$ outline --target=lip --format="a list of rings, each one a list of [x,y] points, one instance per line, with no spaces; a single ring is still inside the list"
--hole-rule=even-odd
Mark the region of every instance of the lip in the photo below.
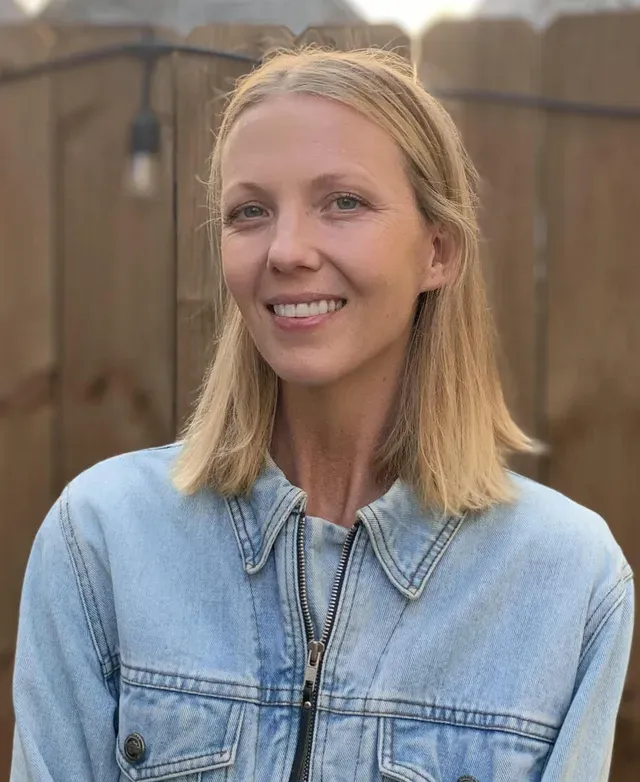
[[[347,301],[346,297],[336,295],[327,293],[301,293],[299,294],[283,294],[269,299],[265,301],[265,306],[270,307],[278,305],[309,303],[325,300]]]
[[[325,313],[306,317],[285,317],[276,315],[274,311],[267,307],[270,317],[277,328],[287,332],[296,332],[307,331],[321,326],[327,323],[339,315],[345,309],[344,305],[340,310]],[[294,302],[285,302],[289,304]],[[278,303],[286,303],[284,302],[275,302]]]

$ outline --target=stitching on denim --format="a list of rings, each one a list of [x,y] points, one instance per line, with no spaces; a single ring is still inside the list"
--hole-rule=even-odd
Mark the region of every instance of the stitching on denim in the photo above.
[[[322,745],[322,750],[320,754],[320,778],[319,782],[323,782],[324,776],[324,764],[327,741],[329,730],[329,725],[330,717],[329,715],[325,721],[324,730],[324,737]]]
[[[123,669],[137,673],[148,674],[152,676],[160,676],[175,680],[178,679],[198,683],[228,686],[254,690],[291,693],[295,691],[295,687],[278,687],[266,686],[258,684],[255,685],[242,682],[202,677],[196,677],[167,672],[158,669],[144,668],[135,666],[122,662]],[[132,684],[139,686],[147,686],[146,682],[132,681]]]
[[[590,623],[594,618],[598,611],[611,595],[614,592],[619,588],[624,586],[626,582],[632,578],[632,573],[625,568],[619,578],[600,601],[590,614],[585,624],[585,635],[589,634],[588,628]]]
[[[341,638],[339,651],[342,651],[342,647],[347,636],[347,630],[358,592],[358,582],[360,579],[367,549],[367,540],[362,548],[362,553],[360,557],[360,563],[353,587],[353,595],[349,609],[349,614],[344,625],[344,631]],[[362,752],[362,742],[364,735],[365,717],[363,717],[360,726],[360,736],[358,739],[358,754],[355,767],[353,774],[353,778],[355,782],[358,776],[358,769],[360,765],[360,756]],[[338,665],[338,653],[336,655],[333,665],[333,675],[332,679],[335,679],[336,672]],[[328,702],[331,703],[331,698]]]
[[[295,550],[294,546],[295,542],[296,525],[285,528],[284,550],[285,568],[285,583],[287,596],[292,592],[295,598],[297,591],[295,587],[296,580],[295,561]],[[289,610],[290,624],[290,628],[289,639],[292,645],[291,657],[292,661],[292,680],[290,690],[293,698],[293,689],[295,678],[295,663],[298,657],[297,636],[294,623],[293,600],[289,599],[287,602]],[[286,745],[285,762],[289,755],[292,740],[294,719],[288,721],[288,728]],[[292,553],[289,557],[289,545],[292,549]],[[283,766],[283,775],[286,769]]]
[[[248,533],[245,516],[242,510],[241,504],[239,502],[236,497],[230,497],[227,501],[232,514],[232,519],[236,520],[236,514],[239,519],[247,545],[251,553],[252,563],[255,563],[255,552],[252,541]],[[245,547],[243,543],[243,550]]]
[[[276,507],[272,512],[267,522],[261,535],[261,552],[264,547],[266,539],[268,539],[270,530],[276,522],[273,520],[277,519],[279,524],[279,515],[284,504],[292,497],[296,494],[296,490],[294,489],[286,492]]]
[[[236,540],[243,569],[246,569],[247,560],[246,547],[239,528],[239,523],[236,518],[234,511],[231,505],[233,498],[226,498],[225,501],[226,506],[234,536]]]
[[[217,693],[204,692],[201,690],[165,683],[159,684],[148,682],[143,683],[127,677],[126,673],[121,672],[121,680],[133,687],[144,688],[196,695],[214,698],[220,697],[239,698],[245,697],[250,698],[250,693],[234,695],[224,695]],[[266,687],[257,685],[247,685],[242,683],[210,680],[188,679],[188,681],[197,683],[199,682],[233,688],[238,688],[250,691],[265,692],[275,692],[279,694],[287,694],[292,696],[295,694],[292,688],[287,689]],[[259,702],[268,705],[277,703],[269,700],[259,701],[254,698],[253,702]],[[181,678],[171,675],[167,677],[172,679]],[[289,701],[282,701],[281,704],[289,704]]]
[[[381,650],[377,661],[371,676],[369,684],[363,702],[363,706],[366,713],[366,707],[376,675],[384,655],[388,648],[391,640],[394,636],[398,626],[400,623],[409,604],[407,601],[403,607],[397,620],[391,629],[390,633],[384,646]],[[364,730],[365,719],[363,716],[360,740],[362,742]],[[360,743],[358,754],[358,764],[359,764],[362,745]]]
[[[252,565],[256,565],[259,558],[255,549],[247,527],[246,517],[242,509],[241,504],[236,497],[229,497],[227,502],[231,511],[232,517],[235,521],[236,513],[231,506],[234,505],[241,522],[244,534],[251,552]],[[263,549],[265,540],[267,536],[266,533],[272,525],[272,521],[280,512],[287,499],[291,495],[291,491],[287,491],[280,500],[275,508],[271,513],[270,519],[266,524],[264,530],[259,530],[260,534],[260,542],[259,553]]]
[[[342,634],[338,641],[338,645],[336,649],[330,680],[334,683],[338,662],[346,636],[358,591],[357,587],[364,564],[368,541],[365,536],[361,552],[359,552],[360,560],[351,593],[351,600],[343,626]],[[325,743],[323,747],[321,758],[321,769],[324,769],[324,761],[326,745],[326,738],[328,734],[328,727],[325,736]],[[354,541],[354,549],[352,549],[352,557],[355,556],[353,552],[357,552],[357,538]],[[332,693],[329,693],[329,701],[331,703]],[[340,614],[336,613],[336,623]],[[346,583],[347,573],[345,573],[345,581],[342,586]],[[326,680],[326,675],[322,679]]]
[[[369,718],[377,717],[382,720],[405,720],[409,722],[414,721],[435,724],[441,724],[459,728],[465,728],[471,730],[480,730],[517,735],[530,740],[552,745],[556,740],[559,728],[551,728],[554,738],[550,738],[528,731],[524,728],[512,728],[505,725],[486,725],[448,720],[441,718],[418,716],[410,716],[388,712],[379,713],[371,712],[363,712],[359,710],[349,711],[324,706],[317,709],[324,712],[345,715],[359,715],[366,714]]]
[[[625,588],[618,597],[602,618],[586,643],[583,651],[580,656],[578,664],[578,670],[579,670],[587,654],[611,618],[623,604],[626,594],[626,588]],[[622,583],[626,587],[626,583],[632,580],[627,577]]]
[[[403,586],[414,594],[418,591],[416,580],[422,581],[432,564],[438,560],[439,556],[445,549],[447,544],[467,516],[457,517],[450,517],[437,534],[435,538],[428,547],[426,552],[413,571],[412,575],[408,579],[404,574],[403,570],[394,556],[385,535],[383,527],[375,510],[371,506],[369,509],[376,522],[376,530],[371,530],[376,540],[381,539],[388,556],[397,571],[396,576]],[[425,572],[421,573],[423,567]]]
[[[432,775],[425,775],[425,772],[409,764],[399,762],[391,759],[391,763],[393,767],[388,770],[395,771],[395,768],[409,772],[412,776],[416,776],[425,782],[434,782]]]
[[[214,753],[209,753],[196,756],[190,756],[186,758],[181,758],[177,761],[171,761],[153,764],[145,764],[144,771],[147,771],[174,766],[180,764],[203,760],[210,758],[212,763],[217,765],[223,763],[228,765],[231,754],[227,748]],[[121,754],[120,748],[116,747],[119,754]],[[122,758],[127,766],[126,758]],[[182,773],[190,773],[188,770]]]
[[[95,596],[81,552],[71,523],[69,503],[70,497],[70,487],[67,486],[61,498],[59,517],[60,526],[67,551],[71,563],[89,631],[104,680],[111,675],[107,663],[112,663],[115,658],[109,647],[106,634],[103,627]],[[91,618],[86,596],[83,587],[83,579],[90,594],[97,621],[101,631],[106,655],[105,659]],[[74,546],[77,554],[77,561],[73,550]]]
[[[197,691],[167,686],[159,686],[150,684],[146,685],[139,685],[122,675],[121,680],[125,684],[142,689],[157,690],[163,692],[168,692],[196,697],[203,697],[212,700],[230,700],[242,703],[250,703],[254,705],[267,707],[290,708],[295,705],[295,701],[272,701],[262,700],[257,697],[246,694],[238,694],[204,693]]]
[[[387,699],[389,698],[382,698],[368,697],[367,701],[373,703],[389,704],[393,706],[398,704],[401,705],[413,706],[422,709],[456,712],[468,717],[478,716],[481,717],[495,717],[514,720],[524,723],[534,725],[556,731],[557,727],[549,724],[515,715],[498,712],[486,712],[478,710],[469,710],[460,708],[456,708],[430,703],[422,703],[399,698]],[[338,700],[345,701],[353,700],[360,701],[365,700],[361,697],[341,695]],[[349,711],[344,711],[336,710],[340,713],[350,714],[353,713],[366,713],[359,710]],[[392,712],[384,712],[383,715],[390,716],[394,716]],[[395,714],[399,719],[407,715]],[[407,719],[420,719],[422,718],[412,716]],[[328,710],[330,707],[322,707]]]
[[[446,549],[449,543],[462,524],[466,516],[460,517],[451,517],[438,534],[432,545],[418,565],[410,581],[411,586],[417,591],[419,589],[413,584],[417,580],[422,581],[425,575],[435,566]],[[424,573],[420,572],[424,565]]]
[[[389,751],[384,755],[385,767],[381,770],[395,773],[397,769],[403,770],[409,772],[413,775],[416,775],[425,782],[434,782],[433,777],[422,770],[410,764],[398,762],[395,758],[395,723],[392,723],[389,733],[390,736]],[[383,728],[383,738],[386,733]]]
[[[381,538],[382,542],[387,553],[398,573],[402,582],[406,582],[408,587],[410,583],[404,576],[401,568],[397,562],[389,546],[386,538],[384,534],[380,520],[374,509],[370,506],[368,507],[372,515],[375,519],[377,528],[373,533],[375,539]]]
[[[343,624],[342,634],[338,642],[338,646],[334,658],[334,662],[331,674],[331,682],[335,681],[335,678],[338,662],[347,632],[357,593],[357,585],[359,581],[364,563],[366,550],[366,540],[362,551],[357,573],[354,583],[354,587],[351,591],[351,601],[349,605],[346,619]],[[331,702],[333,695],[329,693],[329,702]],[[326,675],[321,678],[326,681]],[[336,614],[336,622],[338,618],[338,614]],[[345,583],[346,581],[346,573],[345,575]]]
[[[262,647],[260,639],[260,630],[258,622],[258,616],[256,607],[253,580],[251,577],[247,576],[249,582],[249,586],[252,602],[256,632],[256,641],[258,649],[259,664],[258,669],[258,681],[263,683],[263,678],[264,664]],[[260,709],[258,709],[256,731],[256,736],[254,756],[254,769],[257,764],[259,739],[260,719]]]
[[[425,776],[424,772],[409,764],[401,763],[395,759],[395,721],[393,721],[389,732],[390,736],[390,751],[385,759],[386,763],[389,768],[384,770],[396,771],[394,769],[399,769],[407,771],[418,776],[418,777],[426,782],[434,782],[432,777],[429,775]]]
[[[240,702],[234,702],[230,709],[223,741],[225,747],[227,747],[230,742],[233,747],[236,742],[244,717],[247,705]],[[230,757],[234,754],[230,751]]]

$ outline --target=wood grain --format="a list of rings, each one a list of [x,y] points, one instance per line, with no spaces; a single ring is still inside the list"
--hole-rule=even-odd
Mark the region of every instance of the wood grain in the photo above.
[[[529,433],[538,436],[544,403],[540,390],[540,375],[543,370],[539,360],[539,291],[536,285],[536,246],[534,240],[537,212],[537,167],[542,122],[538,113],[528,109],[477,102],[445,100],[445,104],[461,132],[465,144],[480,175],[480,216],[483,239],[482,253],[483,267],[499,338],[501,370],[507,401],[518,423]],[[426,87],[434,92],[449,89],[471,89],[538,94],[540,73],[540,40],[538,34],[521,21],[474,21],[441,23],[429,30],[421,42],[420,76]],[[537,474],[537,459],[520,457],[514,460],[515,469],[533,476]]]
[[[152,104],[162,124],[162,146],[158,188],[155,197],[146,199],[133,195],[127,187],[130,126],[140,104],[141,64],[130,58],[119,58],[54,77],[56,129],[58,263],[60,270],[60,338],[62,354],[61,391],[60,483],[64,483],[92,464],[114,454],[169,442],[174,434],[175,270],[173,195],[173,74],[170,62],[161,60],[154,77]],[[133,27],[70,27],[56,29],[55,55],[140,39],[142,30]]]
[[[0,356],[0,588],[2,596],[0,603],[0,778],[8,779],[12,736],[11,680],[19,601],[24,570],[34,536],[54,498],[52,485],[54,430],[56,412],[55,379],[58,367],[54,331],[54,275],[52,246],[53,226],[50,194],[52,169],[50,83],[44,78],[0,89]],[[46,29],[29,26],[1,26],[0,31],[0,68],[27,66],[48,58],[51,41]]]
[[[640,121],[553,114],[549,119],[546,146],[546,211],[549,217],[548,251],[549,267],[548,405],[551,456],[548,479],[551,485],[603,515],[636,573],[640,567],[640,538],[636,516],[640,501],[640,350],[640,254],[638,247]],[[560,19],[548,30],[544,46],[544,90],[549,97],[624,106],[638,105],[638,74],[640,70],[640,13],[618,13]],[[635,781],[640,763],[640,637],[637,624],[633,656],[621,712],[612,779],[618,782]]]

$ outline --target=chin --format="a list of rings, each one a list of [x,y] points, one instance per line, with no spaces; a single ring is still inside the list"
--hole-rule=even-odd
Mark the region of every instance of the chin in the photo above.
[[[335,384],[341,380],[348,373],[342,368],[336,366],[333,360],[330,367],[323,363],[287,362],[269,362],[273,370],[281,381],[290,385],[311,388],[319,388]]]

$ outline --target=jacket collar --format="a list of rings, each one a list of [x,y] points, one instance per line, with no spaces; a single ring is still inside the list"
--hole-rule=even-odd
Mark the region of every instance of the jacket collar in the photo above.
[[[397,481],[383,496],[358,511],[358,516],[367,531],[375,554],[384,572],[395,587],[408,598],[418,598],[435,567],[463,522],[464,517],[446,516],[421,508],[412,490],[404,483]],[[250,574],[256,573],[264,566],[277,536],[294,511],[303,511],[306,500],[304,491],[292,485],[270,458],[248,495],[228,498],[227,503],[246,572]]]

